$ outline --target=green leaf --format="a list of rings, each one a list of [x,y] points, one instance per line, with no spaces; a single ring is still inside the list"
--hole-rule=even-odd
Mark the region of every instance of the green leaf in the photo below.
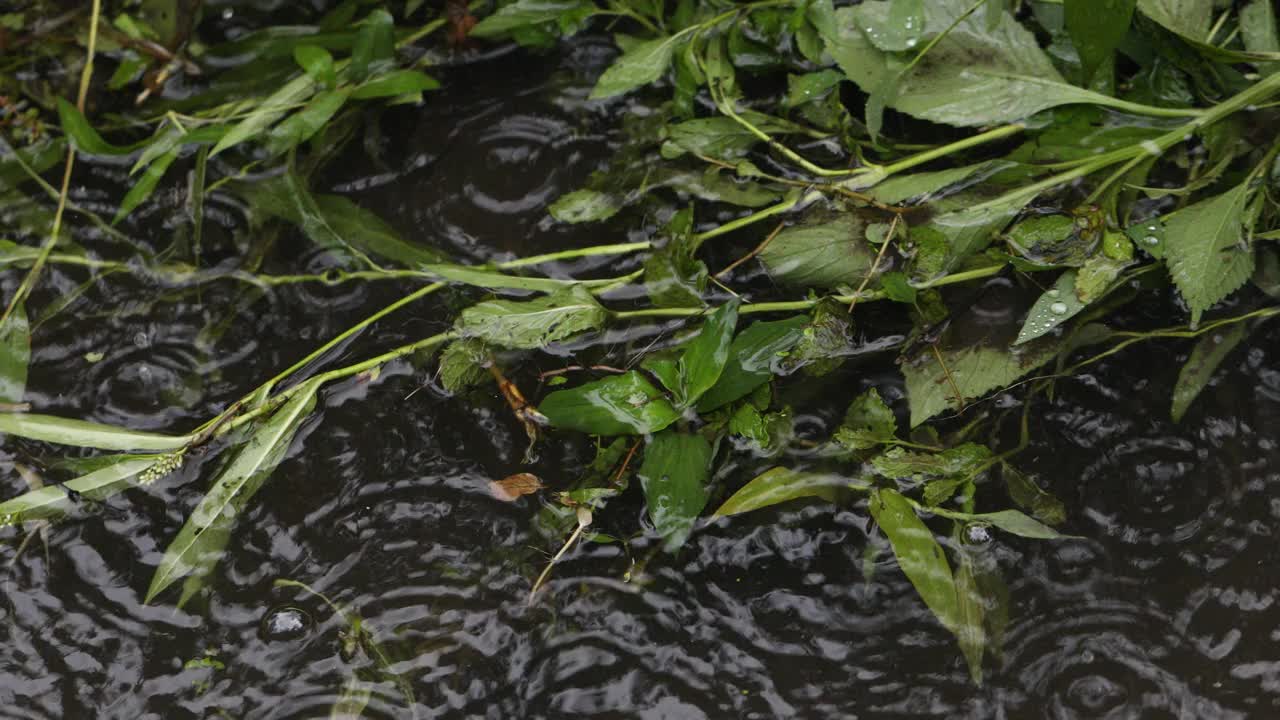
[[[994,237],[1030,200],[1025,198],[1005,199],[993,206],[976,206],[963,208],[936,216],[925,224],[912,227],[911,231],[913,238],[922,231],[933,231],[938,233],[947,241],[948,251],[941,268],[946,271],[954,270],[970,257],[986,248]]]
[[[553,22],[565,16],[586,16],[595,10],[594,4],[585,0],[518,0],[500,8],[497,12],[483,19],[474,26],[468,34],[472,37],[483,38],[492,37],[510,32],[515,29]]]
[[[394,20],[390,13],[383,9],[375,9],[360,23],[352,49],[352,54],[347,73],[353,82],[360,83],[383,67],[388,66],[394,59]]]
[[[887,13],[879,12],[880,8],[867,7],[867,3],[857,7],[851,12],[858,27],[873,46],[881,50],[894,52],[905,51],[915,48],[924,35],[926,20],[923,0],[895,0],[887,5]],[[936,32],[942,28],[929,27]]]
[[[1006,12],[1000,12],[994,26],[972,15],[959,21],[969,5],[957,2],[925,3],[925,26],[938,31],[960,22],[931,48],[925,59],[902,76],[890,107],[922,119],[962,126],[978,126],[1016,121],[1048,108],[1071,103],[1121,104],[1113,98],[1066,84],[1031,32]],[[830,52],[847,76],[869,94],[893,80],[895,56],[876,48],[866,35],[852,29],[859,26],[859,18],[881,27],[887,25],[892,2],[865,2],[853,8],[843,8],[833,14],[833,25],[823,32]]]
[[[707,283],[708,271],[705,264],[696,257],[697,248],[691,235],[692,219],[692,209],[686,209],[679,212],[669,221],[665,230],[669,237],[666,243],[652,252],[644,263],[646,290],[655,305],[659,307],[702,307],[701,293]]]
[[[489,359],[487,346],[478,340],[467,338],[450,343],[442,352],[439,363],[439,377],[444,388],[451,393],[457,393],[479,383],[489,376],[485,366]]]
[[[707,484],[712,456],[712,446],[701,435],[681,433],[675,430],[667,430],[654,436],[645,449],[644,460],[638,472],[645,496],[649,515],[668,552],[675,552],[686,542],[695,522],[708,500]]]
[[[439,88],[440,84],[437,80],[420,71],[412,70],[395,70],[367,81],[358,86],[351,94],[352,98],[361,100],[410,94]]]
[[[891,479],[919,479],[929,477],[955,477],[966,479],[986,466],[993,455],[987,447],[974,443],[965,443],[956,447],[935,453],[913,452],[900,447],[892,448],[872,459],[870,464],[876,473]]]
[[[261,135],[275,122],[301,104],[315,92],[316,82],[308,74],[302,74],[287,83],[249,111],[245,117],[233,126],[214,146],[210,153],[210,158],[229,148]]]
[[[58,97],[57,106],[61,127],[78,151],[86,154],[114,156],[129,154],[146,145],[148,140],[124,146],[114,145],[104,140],[75,106],[64,99]]]
[[[697,409],[700,414],[715,409],[746,396],[773,377],[775,364],[798,343],[808,319],[804,316],[796,316],[785,320],[755,323],[743,330],[730,345],[728,361],[716,383],[698,400]]]
[[[843,285],[858,285],[869,271],[874,257],[866,244],[864,222],[854,215],[848,214],[825,220],[817,220],[783,230],[759,253],[759,257],[774,279],[784,284],[801,287],[834,288]]]
[[[310,381],[256,430],[218,477],[166,550],[147,590],[144,603],[148,603],[180,578],[193,574],[195,579],[185,587],[179,607],[186,601],[225,552],[232,530],[245,507],[285,456],[297,430],[315,405],[318,382]]]
[[[1035,539],[1057,539],[1068,537],[1017,510],[1005,510],[988,513],[965,513],[931,506],[927,511],[950,519],[988,524],[1015,535]]]
[[[1250,331],[1245,323],[1234,323],[1218,331],[1210,332],[1199,339],[1180,371],[1172,396],[1171,417],[1176,422],[1180,422],[1194,400],[1207,385],[1220,364],[1244,339]]]
[[[698,118],[678,123],[667,128],[667,141],[662,147],[663,158],[673,159],[689,153],[725,161],[735,161],[747,155],[753,147],[763,141],[742,124],[726,115],[707,118]],[[769,134],[782,134],[804,130],[799,126],[756,111],[744,111],[739,114],[758,129]]]
[[[1043,293],[1032,306],[1013,345],[1018,345],[1040,337],[1052,331],[1083,310],[1086,305],[1078,297],[1076,291],[1076,270],[1068,270],[1059,276],[1053,287]]]
[[[317,83],[324,87],[331,88],[336,84],[336,76],[333,57],[326,49],[315,45],[304,45],[297,45],[293,51],[294,59],[303,70]]]
[[[1239,15],[1239,29],[1246,49],[1253,52],[1280,53],[1280,29],[1277,25],[1276,12],[1273,0],[1253,0],[1241,8]],[[1280,71],[1280,62],[1259,64],[1260,71],[1264,74],[1270,74]]]
[[[972,681],[980,687],[983,679],[982,663],[987,643],[986,632],[984,626],[985,603],[976,578],[973,560],[962,550],[959,554],[959,563],[955,575],[955,589],[958,605],[956,637],[969,668]]]
[[[834,441],[846,447],[857,450],[867,449],[895,440],[897,431],[896,418],[893,412],[884,402],[875,388],[871,388],[854,400],[846,412],[843,423],[834,434]]]
[[[679,387],[677,394],[685,406],[692,405],[717,382],[728,360],[734,331],[737,322],[739,301],[735,298],[719,307],[709,316],[696,336],[685,348],[677,364]]]
[[[265,146],[270,154],[282,154],[308,140],[324,127],[343,106],[351,95],[351,90],[344,88],[317,93],[303,108],[272,128],[266,137]]]
[[[147,166],[141,177],[135,182],[126,194],[112,220],[113,225],[118,223],[152,195],[159,182],[178,155],[178,148],[176,147],[157,158]]]
[[[156,464],[163,456],[145,456],[128,455],[117,457],[107,465],[63,483],[35,489],[0,504],[0,527],[28,521],[57,517],[63,514],[71,504],[70,493],[74,492],[91,500],[100,500],[117,492],[127,486],[134,477]]]
[[[1135,0],[1065,0],[1064,9],[1066,28],[1079,54],[1086,84],[1100,66],[1109,59],[1128,31],[1135,6]]]
[[[572,388],[551,393],[542,400],[538,409],[555,427],[600,435],[649,434],[662,430],[679,418],[679,414],[663,394],[638,372],[632,371]]]
[[[841,73],[830,69],[801,75],[788,75],[788,92],[786,102],[787,107],[794,108],[824,98],[845,79]]]
[[[1246,282],[1254,271],[1254,258],[1252,250],[1244,241],[1243,213],[1251,192],[1247,181],[1226,192],[1182,209],[1164,218],[1165,260],[1175,284],[1191,309],[1193,327],[1198,323],[1203,313]]]
[[[956,409],[955,386],[965,400],[980,398],[992,390],[1004,388],[1054,357],[1058,349],[1054,343],[1042,342],[1025,345],[1018,349],[976,346],[942,351],[943,362],[939,363],[932,351],[926,350],[916,357],[905,360],[901,365],[905,377],[911,416],[911,426],[915,427],[948,408]]]
[[[811,320],[804,329],[800,341],[787,359],[785,365],[788,371],[800,369],[812,376],[822,376],[838,368],[846,358],[855,352],[852,330],[853,324],[846,306],[831,299],[824,299],[814,308]]]
[[[610,194],[588,189],[584,189],[564,194],[548,207],[548,212],[558,221],[572,224],[602,221],[614,216],[622,207],[617,198]]]
[[[484,301],[463,310],[455,326],[464,336],[478,338],[495,346],[522,349],[535,349],[582,332],[602,327],[608,314],[585,288],[575,285],[548,296],[525,301],[495,300]]]
[[[24,303],[19,302],[0,328],[0,402],[15,404],[21,402],[25,393],[31,352],[30,327]]]
[[[931,531],[916,514],[910,501],[895,490],[881,489],[872,493],[869,508],[874,519],[889,540],[901,568],[927,606],[949,632],[958,633],[962,623],[960,616],[955,585],[951,569],[944,552]]]
[[[1137,6],[1145,15],[1168,29],[1185,37],[1201,41],[1206,41],[1212,21],[1213,0],[1137,0]]]
[[[754,478],[736,492],[715,511],[713,517],[734,515],[806,497],[817,497],[833,503],[837,502],[841,491],[850,487],[865,489],[870,487],[865,481],[828,473],[808,472],[782,467],[774,467]]]
[[[1007,463],[1002,463],[1002,477],[1005,482],[1010,498],[1019,506],[1031,513],[1035,518],[1049,525],[1057,525],[1065,522],[1066,512],[1061,500],[1046,491],[1025,475]]]
[[[132,431],[114,426],[73,419],[30,413],[0,413],[0,432],[41,441],[64,445],[121,451],[132,450],[173,450],[189,443],[193,436],[172,436],[153,433]]]
[[[625,52],[601,75],[590,95],[590,99],[601,99],[615,96],[654,82],[661,78],[670,65],[673,54],[680,40],[679,36],[657,38],[634,45]]]

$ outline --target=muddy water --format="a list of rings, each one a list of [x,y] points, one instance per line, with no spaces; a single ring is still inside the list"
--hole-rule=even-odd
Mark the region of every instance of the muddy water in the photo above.
[[[1047,544],[996,535],[983,552],[1004,571],[1013,598],[1003,658],[975,688],[950,635],[935,622],[887,554],[875,554],[866,508],[800,503],[702,527],[679,556],[651,555],[654,537],[578,547],[565,558],[538,603],[526,605],[530,584],[547,558],[547,543],[532,529],[539,499],[502,503],[488,495],[487,480],[529,469],[554,488],[571,482],[593,455],[581,438],[553,436],[532,468],[520,464],[526,442],[501,399],[487,389],[452,398],[431,383],[431,364],[394,363],[375,381],[331,385],[282,464],[240,523],[207,597],[184,610],[140,603],[156,564],[223,457],[211,451],[154,486],[132,490],[57,523],[18,556],[19,534],[6,529],[0,554],[0,716],[18,718],[325,718],[347,679],[365,662],[343,652],[344,621],[311,595],[272,586],[278,577],[305,581],[366,619],[413,688],[417,718],[604,718],[1192,718],[1271,717],[1280,712],[1280,566],[1273,537],[1280,509],[1280,456],[1272,430],[1280,416],[1280,349],[1275,327],[1263,326],[1242,346],[1181,425],[1168,422],[1168,397],[1186,345],[1136,346],[1068,382],[1033,410],[1032,443],[1019,463],[1066,502],[1072,539]],[[472,57],[440,73],[447,86],[421,107],[389,111],[319,179],[323,190],[345,193],[415,239],[468,262],[645,236],[650,218],[573,230],[547,221],[545,204],[578,184],[616,150],[621,116],[645,110],[639,100],[604,107],[585,102],[592,79],[612,53],[601,38],[585,38],[545,56],[506,51]],[[148,282],[113,275],[37,330],[29,400],[44,411],[149,429],[186,430],[356,320],[411,289],[408,285],[284,288],[262,295],[224,284],[170,296]],[[876,309],[862,329],[869,347],[820,387],[788,382],[801,436],[824,437],[849,399],[871,385],[904,408],[891,354],[873,351],[877,336],[902,330],[900,321]],[[330,367],[440,330],[470,295],[461,291],[420,301],[324,361]],[[211,262],[234,257],[249,230],[242,203],[215,193],[205,234]],[[125,229],[157,248],[182,230],[183,193],[175,187]],[[48,465],[58,449],[7,437],[0,446],[0,489],[6,498],[23,490],[12,463]],[[331,262],[286,232],[267,264],[273,272],[315,271]],[[75,200],[108,209],[125,169],[95,165]],[[633,490],[598,518],[602,530],[624,537],[642,531],[640,503]],[[622,358],[666,327],[654,324],[600,338],[587,352]],[[377,684],[367,717],[410,717],[398,687]],[[740,483],[772,462],[736,452],[720,460],[724,483]],[[531,391],[536,373],[565,364],[566,356],[526,356],[513,377]],[[73,289],[84,278],[55,268],[33,308]],[[629,271],[629,260],[601,268],[599,261],[551,267],[563,276]],[[749,233],[710,250],[732,259],[756,241]],[[88,225],[74,228],[80,243],[99,241]],[[746,267],[734,281],[760,282]],[[21,278],[3,274],[6,295]]]

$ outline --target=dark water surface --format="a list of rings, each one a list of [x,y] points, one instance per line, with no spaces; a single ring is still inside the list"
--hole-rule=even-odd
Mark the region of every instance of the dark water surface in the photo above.
[[[956,718],[1260,718],[1280,716],[1280,560],[1274,535],[1280,513],[1280,342],[1273,324],[1249,337],[1179,426],[1168,421],[1168,399],[1187,344],[1138,345],[1066,382],[1033,409],[1032,445],[1017,462],[1067,503],[1071,540],[1036,542],[997,535],[985,550],[1008,579],[1013,604],[1003,658],[975,688],[952,637],[932,618],[888,553],[867,564],[870,525],[865,507],[799,503],[702,527],[678,556],[652,555],[654,537],[575,547],[537,603],[526,606],[531,583],[553,548],[532,529],[539,498],[504,503],[489,496],[487,481],[529,469],[554,488],[567,486],[593,457],[585,439],[553,434],[533,468],[522,465],[523,433],[491,388],[451,398],[432,382],[433,363],[392,363],[376,381],[329,385],[284,462],[241,520],[206,601],[175,612],[171,593],[149,607],[140,600],[163,553],[223,457],[209,452],[153,486],[131,490],[50,528],[47,555],[38,538],[16,557],[20,533],[5,529],[0,557],[0,716],[18,718],[324,718],[356,664],[342,653],[343,621],[313,596],[272,586],[277,577],[305,581],[366,618],[412,685],[421,718]],[[392,109],[321,176],[319,190],[345,193],[414,239],[469,263],[647,236],[655,219],[633,215],[614,225],[571,228],[550,222],[545,205],[583,182],[618,147],[620,118],[645,112],[642,102],[587,103],[591,81],[613,54],[603,38],[583,38],[547,56],[499,50],[439,72],[447,87],[419,108]],[[37,330],[29,399],[38,410],[148,429],[186,431],[347,326],[413,288],[408,286],[289,287],[261,295],[227,283],[172,297],[145,281],[114,275]],[[905,408],[890,353],[867,352],[824,380],[786,384],[803,436],[825,437],[846,403],[870,385]],[[422,300],[324,361],[331,368],[438,331],[475,295],[460,290]],[[552,353],[507,358],[525,392],[582,345],[624,360],[666,325],[595,337]],[[217,192],[208,199],[210,262],[235,257],[248,227],[243,205]],[[183,187],[175,186],[125,228],[157,249],[183,231]],[[58,448],[7,438],[0,447],[0,489],[7,498],[25,489],[12,464],[44,465],[60,457]],[[117,201],[125,167],[81,165],[77,202],[104,208]],[[287,232],[267,265],[274,272],[318,271],[332,262]],[[634,489],[597,518],[602,530],[624,536],[641,529],[642,505]],[[716,474],[732,488],[775,461],[731,452]],[[409,718],[396,685],[383,683],[365,714],[370,717]],[[84,278],[53,268],[32,308],[72,290]],[[629,272],[634,260],[553,265],[564,276]],[[709,247],[713,270],[758,240],[747,232]],[[866,342],[902,328],[886,311],[867,308]],[[76,239],[95,248],[94,230],[77,226]],[[11,271],[2,277],[6,296],[21,279]],[[755,271],[744,269],[735,281],[760,283]],[[1172,317],[1130,318],[1149,327]]]

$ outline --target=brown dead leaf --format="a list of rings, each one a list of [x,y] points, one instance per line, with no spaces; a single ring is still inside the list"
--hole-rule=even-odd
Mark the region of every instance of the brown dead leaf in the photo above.
[[[497,481],[490,481],[489,488],[492,495],[497,499],[509,502],[513,502],[522,496],[534,493],[541,489],[543,485],[538,477],[530,473],[517,473]]]

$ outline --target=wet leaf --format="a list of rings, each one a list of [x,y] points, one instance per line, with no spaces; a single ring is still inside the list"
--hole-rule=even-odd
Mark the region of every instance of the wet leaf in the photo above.
[[[675,552],[684,544],[708,499],[707,483],[712,455],[711,445],[701,435],[687,434],[672,430],[667,430],[654,436],[644,451],[644,460],[638,472],[644,491],[649,515],[668,552]]]
[[[957,389],[964,400],[981,398],[990,391],[1005,387],[1047,362],[1056,354],[1058,348],[1052,343],[1041,342],[1025,345],[1017,349],[975,346],[942,351],[942,363],[928,350],[902,363],[911,414],[911,426],[915,427],[944,410],[957,408],[955,393]]]
[[[661,37],[638,43],[627,49],[600,77],[590,95],[590,99],[602,99],[625,93],[636,88],[655,82],[664,74],[670,65],[673,54],[681,40],[679,36]]]
[[[824,98],[844,80],[844,76],[839,72],[832,70],[823,70],[818,72],[788,76],[788,91],[786,105],[792,108]]]
[[[1017,510],[1005,510],[987,513],[966,513],[947,510],[935,506],[927,510],[942,517],[969,522],[976,522],[988,524],[1015,535],[1035,539],[1059,539],[1067,536]]]
[[[1245,182],[1220,195],[1196,203],[1164,218],[1165,260],[1175,284],[1191,309],[1192,325],[1198,324],[1203,313],[1245,283],[1253,273],[1254,259],[1252,250],[1244,241],[1243,213],[1251,193],[1249,183]]]
[[[685,152],[725,161],[733,161],[743,157],[762,140],[743,125],[732,118],[724,116],[693,119],[670,126],[667,132],[667,141],[662,148],[663,158],[672,159],[682,156]],[[781,134],[799,129],[797,126],[758,112],[744,111],[740,115],[763,132],[771,134]]]
[[[315,92],[316,82],[308,74],[302,74],[288,82],[253,108],[216,143],[210,153],[212,157],[243,142],[257,137],[275,122],[301,104]]]
[[[985,605],[982,594],[975,576],[973,562],[965,552],[961,552],[955,576],[955,588],[958,606],[956,637],[970,671],[970,676],[974,683],[980,686],[983,680],[982,664],[986,648],[987,640],[984,624]]]
[[[754,478],[736,492],[715,511],[714,516],[729,516],[763,508],[797,499],[808,497],[817,497],[833,503],[837,502],[841,491],[850,488],[866,489],[870,486],[866,481],[828,473],[808,472],[782,467],[774,467]]]
[[[173,450],[189,443],[193,436],[174,436],[128,430],[123,428],[86,421],[32,413],[0,413],[0,432],[41,441],[64,445],[121,451],[132,450]]]
[[[863,6],[852,13],[860,29],[873,46],[881,50],[897,52],[909,50],[917,46],[924,34],[925,24],[924,0],[895,0],[888,4],[887,13],[880,13],[877,8]],[[935,34],[942,28],[929,27]]]
[[[897,431],[896,418],[893,412],[884,402],[875,388],[871,388],[854,400],[846,412],[843,422],[836,431],[833,439],[839,444],[851,449],[861,450],[894,441]]]
[[[361,207],[344,195],[315,195],[316,207],[327,226],[345,240],[347,244],[363,252],[391,260],[410,268],[415,268],[425,263],[440,262],[443,258],[439,251],[410,243],[376,214]]]
[[[585,189],[564,194],[548,207],[548,211],[556,220],[572,224],[605,220],[616,214],[622,207],[613,195],[593,190]]]
[[[484,364],[489,362],[489,352],[484,343],[473,338],[465,338],[449,344],[442,353],[439,363],[439,374],[442,385],[449,392],[456,393],[475,385],[489,376]]]
[[[1065,0],[1064,9],[1066,28],[1079,54],[1085,82],[1092,77],[1096,69],[1109,59],[1128,31],[1135,6],[1135,0]]]
[[[1276,11],[1273,0],[1253,0],[1241,8],[1239,15],[1239,29],[1246,49],[1252,52],[1264,52],[1275,53],[1280,52],[1280,29],[1277,24]],[[1269,74],[1280,71],[1280,62],[1272,62],[1258,65],[1263,74]]]
[[[679,419],[680,415],[663,394],[638,372],[632,371],[624,374],[612,376],[569,389],[553,392],[546,396],[539,405],[539,410],[555,427],[600,435],[648,434],[657,432]]]
[[[738,299],[732,299],[711,313],[694,339],[686,345],[676,367],[679,380],[677,395],[685,406],[692,405],[718,380],[729,358],[731,344],[738,317]]]
[[[1204,40],[1208,34],[1212,20],[1213,0],[1137,0],[1137,6],[1146,16],[1179,35],[1198,40]]]
[[[547,296],[524,301],[501,300],[497,299],[484,301],[463,310],[456,324],[457,330],[465,336],[477,338],[495,346],[522,349],[536,349],[585,331],[597,329],[604,325],[607,313],[589,292],[580,286],[575,285]]]
[[[157,463],[164,456],[154,455],[146,456],[126,455],[110,459],[106,465],[61,484],[45,486],[0,503],[0,526],[11,525],[31,520],[53,518],[63,515],[72,504],[69,493],[75,493],[91,500],[101,500],[133,484],[134,478]]]
[[[293,53],[294,59],[303,70],[317,83],[326,88],[332,88],[336,83],[336,74],[332,55],[324,48],[314,45],[303,45],[295,46]]]
[[[1242,342],[1249,332],[1248,326],[1244,323],[1235,323],[1221,329],[1206,334],[1199,339],[1181,369],[1173,391],[1171,411],[1172,420],[1179,423],[1195,399],[1208,384],[1216,370],[1231,352]]]
[[[892,448],[872,459],[870,463],[875,472],[889,479],[917,479],[927,477],[955,477],[966,479],[986,466],[993,455],[987,447],[974,443],[965,443],[956,447],[935,453],[917,452],[898,447]]]
[[[814,308],[811,322],[804,328],[801,339],[787,359],[785,364],[789,372],[799,369],[812,376],[822,376],[838,368],[848,356],[855,352],[852,334],[852,321],[845,305],[831,300],[824,300]]]
[[[917,516],[911,503],[898,492],[890,489],[882,489],[871,492],[870,513],[888,538],[901,568],[922,599],[944,627],[957,635],[962,624],[953,575],[945,554],[932,532]]]
[[[16,404],[21,402],[25,394],[31,351],[30,326],[24,304],[20,301],[0,327],[0,403]]]
[[[490,493],[497,499],[508,502],[513,502],[522,496],[535,493],[544,487],[540,479],[535,475],[526,472],[514,474],[497,481],[490,481],[489,486]]]
[[[842,285],[857,286],[871,268],[874,257],[866,244],[864,224],[853,215],[844,215],[829,220],[812,222],[788,228],[780,233],[760,252],[759,257],[775,280],[789,285],[801,287],[835,288]]]
[[[697,250],[691,234],[692,220],[692,211],[687,209],[679,212],[668,222],[665,232],[669,237],[663,245],[652,252],[644,263],[646,289],[654,304],[659,307],[700,307],[704,304],[701,295],[708,278],[708,271],[705,264],[695,256]]]
[[[363,717],[363,713],[372,699],[372,686],[352,674],[344,683],[338,699],[330,710],[330,720],[354,720]]]
[[[993,26],[973,15],[962,20],[931,48],[925,59],[901,77],[890,106],[915,117],[960,126],[976,126],[1009,122],[1024,118],[1047,108],[1074,103],[1114,104],[1113,98],[1066,84],[1031,32],[1002,10]],[[823,33],[829,50],[847,76],[870,94],[893,78],[892,54],[877,49],[864,33],[846,30],[869,22],[880,28],[888,25],[892,2],[865,2],[854,8],[842,8],[834,13],[834,26]],[[969,3],[952,1],[924,3],[926,28],[947,28],[969,9]]]
[[[1010,498],[1019,506],[1030,513],[1037,519],[1049,525],[1058,525],[1065,522],[1066,516],[1065,508],[1058,498],[1044,490],[1036,483],[1008,463],[1002,463],[1001,475],[1006,485]]]
[[[351,93],[350,89],[340,88],[318,93],[303,108],[275,126],[268,134],[264,144],[270,154],[282,154],[308,140],[323,128],[345,104]]]
[[[62,128],[79,152],[94,155],[116,156],[130,154],[146,144],[146,141],[123,146],[115,145],[105,141],[76,107],[62,98],[58,98],[57,107]]]
[[[351,98],[360,100],[413,94],[428,90],[434,90],[440,88],[440,83],[435,79],[421,71],[411,70],[395,70],[369,80],[361,84],[351,92]]]
[[[140,178],[135,181],[123,199],[112,220],[113,224],[118,223],[152,195],[159,182],[178,155],[178,148],[175,148],[157,158],[148,165]]]
[[[586,16],[595,10],[594,4],[585,0],[518,0],[500,8],[493,14],[480,20],[469,32],[469,36],[479,38],[492,37],[508,33],[515,29],[557,21],[566,16]]]
[[[1076,290],[1076,270],[1069,270],[1061,274],[1053,287],[1043,293],[1032,306],[1014,343],[1018,345],[1040,337],[1052,331],[1082,311],[1087,305],[1078,298]]]
[[[360,83],[394,61],[394,20],[390,13],[383,9],[376,9],[361,21],[357,31],[348,68],[348,75],[353,82]]]
[[[190,576],[179,601],[179,607],[195,593],[224,553],[237,520],[252,498],[285,456],[299,427],[314,407],[319,384],[311,380],[256,429],[215,481],[166,550],[147,590],[144,603],[148,603],[180,578]]]
[[[931,231],[938,233],[947,243],[947,254],[941,264],[943,270],[950,271],[960,266],[965,260],[986,248],[995,236],[1029,201],[1024,199],[1006,200],[990,207],[976,206],[948,212],[931,219],[927,224],[912,227],[911,234],[914,239],[919,233]]]
[[[717,382],[698,400],[697,407],[698,413],[705,413],[744,397],[771,379],[784,354],[791,350],[799,341],[808,319],[803,315],[784,320],[753,323],[736,336],[730,346],[728,360]]]

